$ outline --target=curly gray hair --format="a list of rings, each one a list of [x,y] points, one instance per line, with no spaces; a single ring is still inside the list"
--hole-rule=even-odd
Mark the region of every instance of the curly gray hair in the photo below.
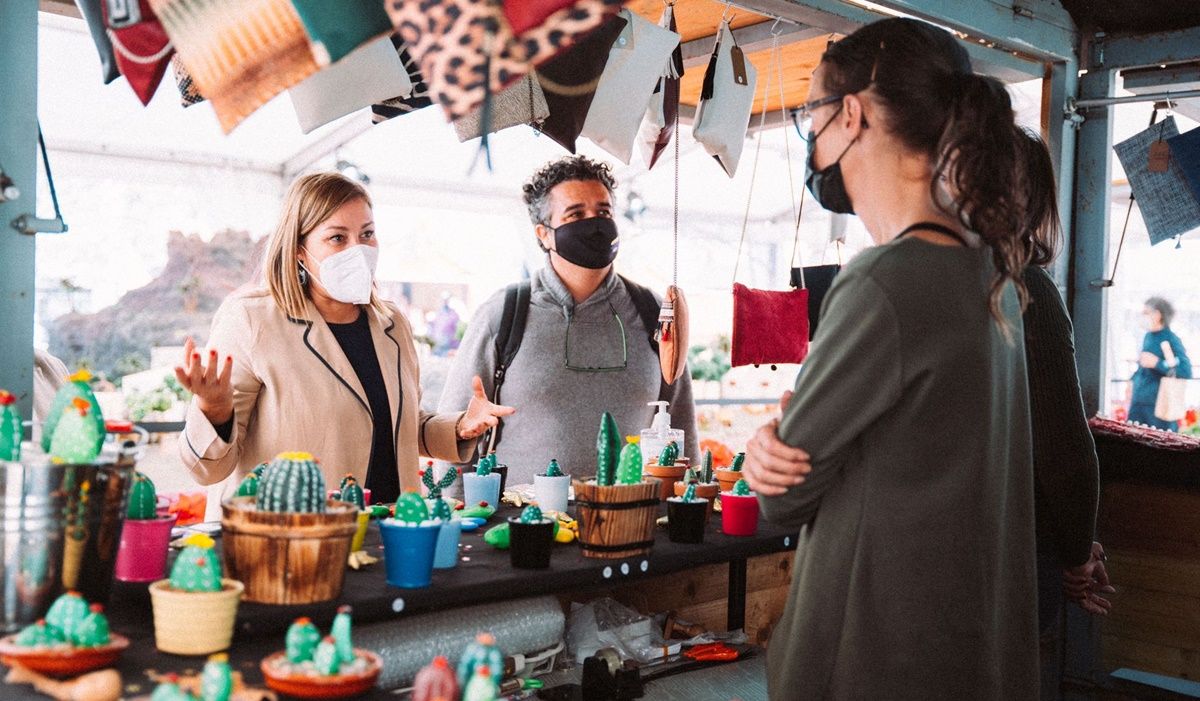
[[[611,195],[615,191],[617,184],[608,164],[590,159],[585,156],[578,155],[562,158],[547,164],[537,171],[523,186],[523,199],[527,207],[531,221],[534,225],[548,223],[550,215],[549,208],[549,193],[555,186],[568,181],[594,181],[603,184]]]

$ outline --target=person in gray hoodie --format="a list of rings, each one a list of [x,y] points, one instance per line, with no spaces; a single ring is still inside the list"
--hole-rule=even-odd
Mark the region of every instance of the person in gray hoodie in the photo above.
[[[498,383],[505,401],[522,409],[504,421],[495,445],[498,461],[508,465],[508,485],[531,483],[535,474],[542,473],[551,459],[557,459],[564,472],[578,476],[595,474],[596,435],[603,411],[612,412],[623,435],[633,435],[650,425],[655,409],[647,404],[661,399],[669,402],[673,427],[683,429],[686,437],[680,453],[698,460],[697,433],[690,376],[687,372],[671,386],[663,382],[657,353],[652,342],[659,296],[614,272],[620,239],[613,216],[613,194],[616,184],[608,165],[575,155],[546,164],[523,186],[524,198],[540,246],[547,254],[547,264],[527,282],[498,291],[479,308],[467,329],[448,376],[439,406],[458,406],[474,375],[482,377],[486,395],[496,400]],[[527,307],[523,333],[513,333],[513,306]],[[505,337],[519,336],[519,350],[505,365]]]

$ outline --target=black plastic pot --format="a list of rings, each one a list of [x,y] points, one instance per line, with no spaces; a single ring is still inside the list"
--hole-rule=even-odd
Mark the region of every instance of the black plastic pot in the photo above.
[[[554,522],[549,520],[537,523],[524,523],[517,519],[508,519],[510,531],[510,548],[511,562],[514,568],[525,569],[547,569],[550,564],[551,550],[554,540]]]
[[[669,539],[673,542],[694,544],[703,542],[708,506],[707,498],[689,502],[671,500],[667,501]]]

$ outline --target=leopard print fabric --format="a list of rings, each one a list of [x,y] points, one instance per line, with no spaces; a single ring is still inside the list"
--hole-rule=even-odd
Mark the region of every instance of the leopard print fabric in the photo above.
[[[416,58],[429,85],[431,97],[442,106],[449,119],[457,119],[472,113],[482,102],[488,90],[497,93],[526,75],[530,70],[570,47],[620,9],[622,0],[575,0],[548,15],[540,25],[518,35],[513,33],[505,18],[502,0],[389,0],[386,7],[396,29]],[[487,80],[489,51],[491,55],[491,81]]]

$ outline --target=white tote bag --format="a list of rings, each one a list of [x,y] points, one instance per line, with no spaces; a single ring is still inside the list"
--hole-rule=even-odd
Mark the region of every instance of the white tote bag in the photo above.
[[[1171,367],[1169,374],[1161,378],[1154,411],[1155,417],[1163,421],[1178,421],[1184,418],[1186,411],[1186,380],[1175,376],[1175,371],[1178,361],[1168,341],[1162,341],[1161,346],[1166,364]]]
[[[492,116],[488,131],[492,133],[511,127],[527,124],[537,128],[549,116],[550,112],[545,94],[540,84],[532,73],[492,97]],[[482,106],[472,113],[453,122],[455,131],[460,143],[481,136]]]
[[[584,124],[581,134],[624,163],[629,164],[643,118],[654,94],[654,89],[670,62],[672,54],[680,42],[680,35],[655,24],[624,8],[619,15],[628,22],[611,49]]]
[[[358,110],[397,96],[405,97],[411,94],[413,85],[405,66],[389,37],[384,37],[364,45],[337,62],[319,71],[289,90],[289,94],[303,132],[308,133],[327,123]]]
[[[756,88],[757,72],[736,44],[727,22],[721,28],[705,77],[705,91],[698,105],[693,125],[693,136],[721,165],[731,178],[735,175],[747,134]]]

